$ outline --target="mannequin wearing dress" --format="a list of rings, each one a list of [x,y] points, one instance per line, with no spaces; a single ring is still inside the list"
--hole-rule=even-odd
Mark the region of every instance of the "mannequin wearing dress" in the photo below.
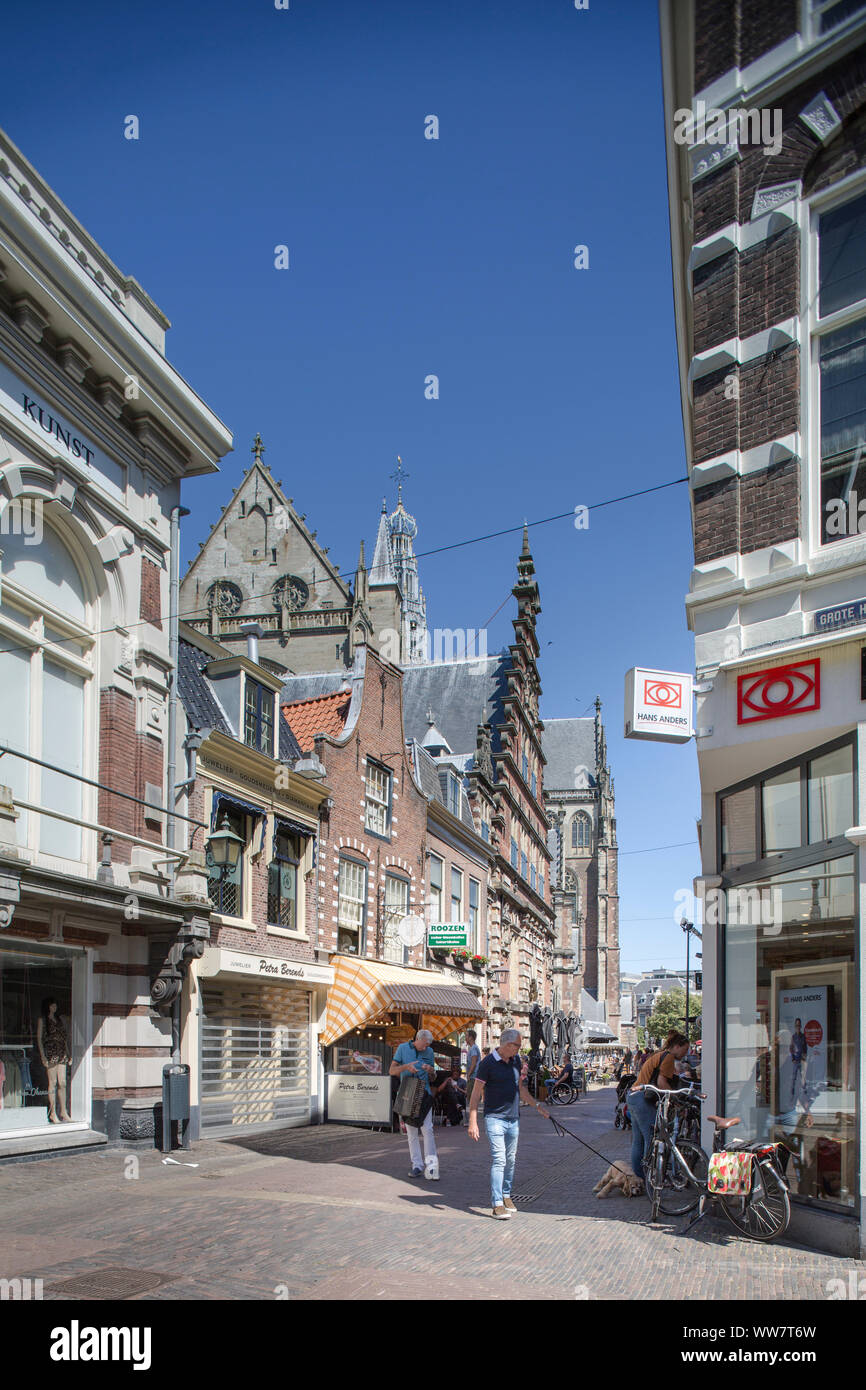
[[[40,1057],[48,1075],[48,1091],[49,1121],[53,1123],[72,1121],[66,1110],[67,1065],[71,1060],[68,1038],[64,1024],[59,1014],[57,1000],[52,998],[43,1001],[43,1015],[37,1023],[37,1045]]]

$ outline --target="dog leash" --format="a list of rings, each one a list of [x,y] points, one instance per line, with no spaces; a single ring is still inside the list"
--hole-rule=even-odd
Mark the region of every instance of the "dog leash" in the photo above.
[[[607,1157],[594,1148],[579,1136],[558,1121],[551,1115],[548,1116],[558,1135],[568,1135],[588,1149],[606,1163],[612,1165],[621,1160],[614,1160]]]

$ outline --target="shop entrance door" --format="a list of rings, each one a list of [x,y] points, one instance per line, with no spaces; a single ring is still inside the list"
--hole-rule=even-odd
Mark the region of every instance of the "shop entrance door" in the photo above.
[[[201,1035],[201,1129],[209,1138],[244,1130],[302,1126],[310,1123],[310,992],[290,986],[250,985],[209,981],[202,988],[203,1012]]]

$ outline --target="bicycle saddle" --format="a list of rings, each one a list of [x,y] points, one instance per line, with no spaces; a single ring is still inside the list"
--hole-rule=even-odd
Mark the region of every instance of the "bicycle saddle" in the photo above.
[[[720,1129],[728,1129],[741,1123],[741,1117],[737,1117],[727,1118],[715,1115],[708,1115],[708,1119],[713,1122],[716,1127]]]

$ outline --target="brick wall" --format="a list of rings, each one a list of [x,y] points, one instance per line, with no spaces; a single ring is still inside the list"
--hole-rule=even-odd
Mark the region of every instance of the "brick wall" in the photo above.
[[[737,448],[738,440],[738,404],[734,386],[728,384],[728,379],[737,375],[737,369],[728,367],[720,369],[696,379],[693,385],[694,417],[694,462],[702,462]]]
[[[754,246],[739,256],[739,337],[746,338],[800,313],[799,277],[800,273],[799,230],[793,226],[786,231]]]
[[[695,90],[700,91],[725,73],[736,67],[744,68],[798,31],[799,0],[695,0]]]
[[[739,67],[744,68],[774,47],[798,32],[799,22],[799,0],[739,0]]]
[[[425,843],[426,839],[426,800],[415,785],[404,749],[402,714],[402,679],[400,671],[368,650],[362,704],[358,720],[347,743],[326,739],[318,740],[315,748],[325,767],[335,804],[323,829],[320,868],[320,947],[336,951],[338,943],[337,914],[339,860],[342,854],[367,866],[367,956],[381,955],[384,936],[382,901],[379,896],[389,872],[408,881],[410,913],[422,913],[426,895]],[[388,839],[369,834],[364,825],[364,778],[367,756],[393,770],[392,829]],[[423,965],[423,945],[410,951],[410,962]]]
[[[693,518],[695,561],[700,564],[737,551],[739,547],[739,496],[738,479],[734,477],[695,490],[693,501]]]
[[[747,450],[767,441],[778,439],[797,430],[799,426],[799,349],[793,344],[776,353],[742,365],[739,372],[739,448]]]
[[[693,351],[697,354],[714,345],[737,336],[737,251],[732,251],[696,268],[693,277]]]
[[[798,463],[791,461],[773,467],[763,472],[740,479],[740,552],[746,553],[795,538],[799,535],[799,482]]]
[[[162,788],[164,783],[164,747],[162,741],[150,735],[136,733],[135,707],[133,697],[126,692],[113,688],[105,688],[100,694],[99,780],[107,786],[129,795],[145,798],[146,782]],[[147,818],[147,808],[101,789],[99,793],[99,819],[102,824],[157,843],[162,842],[162,825]],[[116,839],[112,847],[112,859],[124,863],[131,861],[131,842]]]
[[[146,557],[142,555],[141,566],[140,607],[140,618],[151,623],[158,628],[162,628],[161,583],[161,567]]]

